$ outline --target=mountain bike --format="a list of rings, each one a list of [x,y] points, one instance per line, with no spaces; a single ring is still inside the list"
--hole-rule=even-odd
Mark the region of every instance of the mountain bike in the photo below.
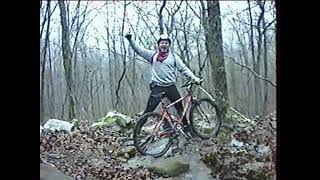
[[[203,139],[208,139],[211,137],[215,137],[218,133],[222,122],[220,110],[214,101],[208,98],[197,99],[193,94],[193,92],[197,85],[201,85],[203,78],[200,84],[190,81],[182,85],[181,88],[186,88],[186,94],[176,101],[166,105],[164,100],[165,96],[165,92],[155,95],[155,97],[160,98],[162,106],[160,112],[150,112],[143,115],[138,119],[133,131],[133,137],[134,145],[138,151],[143,155],[149,155],[156,158],[165,154],[173,143],[173,140],[178,138],[179,136],[183,136],[189,139],[190,137],[189,133],[185,133],[185,131],[182,120],[187,114],[188,109],[189,111],[189,117],[188,119],[191,132],[189,132]],[[183,102],[183,112],[181,117],[174,116],[170,111],[169,108],[181,101]]]

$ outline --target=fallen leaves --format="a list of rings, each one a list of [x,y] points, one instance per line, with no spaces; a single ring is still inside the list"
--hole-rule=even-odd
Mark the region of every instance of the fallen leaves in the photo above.
[[[123,147],[121,147],[119,138],[114,136],[104,129],[95,127],[90,127],[86,124],[82,124],[78,129],[69,133],[61,131],[57,132],[47,131],[42,132],[40,139],[40,156],[48,162],[54,164],[58,169],[66,174],[71,176],[76,179],[146,179],[155,176],[146,169],[126,169],[122,166],[123,162],[134,155],[132,148],[126,152],[125,151],[120,155],[124,157],[119,157],[114,154],[114,152],[122,152]]]
[[[218,179],[275,179],[275,161],[276,143],[275,114],[272,114],[264,119],[257,119],[258,123],[255,125],[249,125],[245,127],[234,127],[230,135],[230,139],[228,140],[219,141],[219,137],[214,141],[219,149],[209,152],[206,150],[202,155],[202,160],[212,169],[212,176]]]
[[[129,131],[121,133],[116,133],[110,129],[99,127],[91,127],[89,123],[82,122],[71,132],[62,131],[56,132],[43,130],[40,136],[40,154],[41,160],[54,165],[61,171],[79,180],[87,179],[91,180],[104,179],[153,179],[159,176],[142,167],[136,168],[123,167],[131,159],[139,155],[132,145],[132,140]],[[227,131],[222,129],[217,138],[201,141],[187,145],[189,148],[182,149],[177,154],[198,149],[201,156],[201,160],[211,169],[211,175],[217,179],[275,179],[276,147],[276,123],[275,114],[272,114],[264,118],[256,119],[254,125],[251,123],[245,124],[242,121],[240,126],[236,125],[228,127]]]

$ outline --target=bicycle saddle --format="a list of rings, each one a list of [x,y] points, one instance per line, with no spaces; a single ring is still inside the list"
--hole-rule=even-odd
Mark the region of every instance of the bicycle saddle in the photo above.
[[[165,92],[161,92],[161,93],[153,95],[151,95],[152,97],[159,98],[161,99],[165,97]]]

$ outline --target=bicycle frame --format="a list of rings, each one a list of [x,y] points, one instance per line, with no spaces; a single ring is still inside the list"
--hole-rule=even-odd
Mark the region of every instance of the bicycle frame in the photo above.
[[[190,94],[188,94],[180,98],[174,102],[173,102],[168,105],[163,105],[163,109],[160,114],[162,115],[162,121],[165,118],[167,118],[170,123],[175,122],[182,124],[182,120],[186,115],[186,113],[188,109],[191,104],[192,99],[193,101],[193,96]],[[184,101],[182,100],[186,100],[184,107],[183,105],[183,110],[182,114],[180,118],[178,118],[170,114],[170,111],[169,113],[168,109],[176,104],[181,101]]]
[[[182,122],[186,115],[187,111],[192,104],[193,100],[196,99],[193,95],[193,84],[195,84],[191,82],[182,86],[182,87],[186,87],[187,93],[183,96],[177,100],[167,105],[165,105],[164,100],[163,102],[162,94],[160,98],[161,98],[162,109],[160,113],[161,118],[155,125],[155,126],[151,128],[153,129],[151,135],[148,136],[147,140],[143,144],[141,147],[144,148],[150,143],[150,141],[156,140],[164,136],[166,137],[176,133],[179,132],[178,134],[183,134],[181,135],[187,136],[189,136],[184,133],[182,126],[183,126],[183,122]],[[174,117],[176,116],[171,115],[168,109],[176,104],[181,101],[182,101],[183,109],[183,111],[180,117],[181,118]],[[168,121],[168,122],[173,128],[172,130],[166,131],[162,131],[159,133],[160,126],[164,121]]]
[[[157,134],[159,130],[160,126],[160,124],[164,121],[165,117],[172,127],[175,127],[176,124],[183,125],[182,121],[183,119],[186,115],[187,111],[191,104],[191,103],[193,100],[194,99],[192,93],[191,86],[188,86],[187,89],[187,94],[183,96],[177,100],[167,105],[166,106],[161,98],[162,110],[160,113],[161,115],[161,120],[157,123],[153,131],[153,134]],[[169,108],[173,106],[177,103],[184,100],[185,100],[184,104],[182,101],[183,106],[183,110],[182,115],[178,118],[172,115],[171,114],[168,110]],[[168,135],[174,133],[172,132],[163,132],[158,136],[163,136]]]

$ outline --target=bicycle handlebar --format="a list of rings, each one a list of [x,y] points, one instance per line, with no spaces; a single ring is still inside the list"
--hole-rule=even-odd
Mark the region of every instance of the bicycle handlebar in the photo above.
[[[187,82],[181,86],[181,88],[186,87],[190,85],[196,84],[197,85],[201,85],[201,84],[204,80],[205,79],[201,78],[199,83],[192,81],[192,80]]]

